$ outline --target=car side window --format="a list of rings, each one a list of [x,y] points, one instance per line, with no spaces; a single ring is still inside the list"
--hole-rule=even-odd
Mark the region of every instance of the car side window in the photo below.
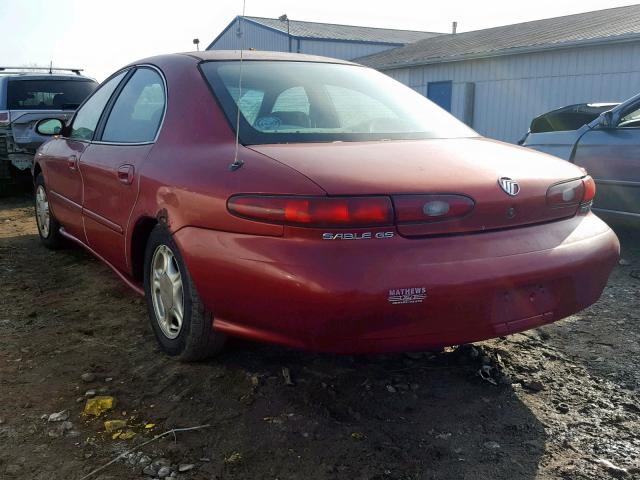
[[[150,68],[138,68],[125,85],[115,102],[106,122],[101,140],[106,142],[129,143],[141,143],[154,141],[164,112],[166,100],[163,81],[160,75],[154,70]]]
[[[640,128],[640,108],[635,108],[630,111],[626,112],[620,121],[617,127],[620,128]]]
[[[87,100],[77,112],[74,118],[71,128],[70,138],[82,140],[92,140],[99,120],[106,105],[115,90],[126,74],[128,72],[124,71],[106,82]]]

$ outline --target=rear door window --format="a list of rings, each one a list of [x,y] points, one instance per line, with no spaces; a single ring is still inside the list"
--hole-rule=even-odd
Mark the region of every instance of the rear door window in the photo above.
[[[10,80],[8,84],[7,97],[8,109],[13,110],[74,110],[96,89],[97,83],[93,81],[63,80]]]
[[[102,141],[121,143],[144,143],[154,141],[157,132],[164,113],[165,103],[164,83],[161,77],[155,70],[148,68],[139,68],[130,78],[120,93],[111,110],[102,135]]]
[[[106,105],[115,90],[128,71],[124,71],[101,85],[99,89],[88,99],[76,113],[72,124],[70,137],[82,140],[92,140],[99,120]]]
[[[618,128],[640,128],[640,108],[636,105],[626,112],[621,119],[619,125],[618,123]]]

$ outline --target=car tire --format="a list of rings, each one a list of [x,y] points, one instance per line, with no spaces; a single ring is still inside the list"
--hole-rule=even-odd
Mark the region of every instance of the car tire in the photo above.
[[[60,228],[61,226],[51,211],[49,206],[48,195],[44,180],[43,174],[39,173],[36,178],[35,182],[34,203],[35,216],[40,240],[48,249],[58,249],[63,246],[64,240],[60,234]]]
[[[226,339],[225,335],[214,330],[212,312],[205,307],[193,283],[177,246],[168,230],[162,225],[158,225],[152,230],[146,246],[144,264],[144,287],[148,313],[153,331],[162,350],[169,355],[177,357],[181,361],[189,362],[202,360],[217,354],[222,348]]]

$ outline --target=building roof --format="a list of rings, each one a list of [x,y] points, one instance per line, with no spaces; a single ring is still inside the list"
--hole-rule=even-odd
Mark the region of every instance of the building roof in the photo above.
[[[640,5],[627,6],[546,19],[449,35],[443,35],[418,41],[412,44],[354,60],[355,61],[381,70],[428,64],[521,53],[593,43],[628,40],[640,37]]]
[[[300,38],[319,39],[365,42],[403,45],[434,36],[441,35],[441,33],[420,31],[391,29],[311,22],[295,20],[289,20],[289,32],[292,37]],[[287,21],[271,18],[245,16],[244,19],[283,33],[287,34]]]

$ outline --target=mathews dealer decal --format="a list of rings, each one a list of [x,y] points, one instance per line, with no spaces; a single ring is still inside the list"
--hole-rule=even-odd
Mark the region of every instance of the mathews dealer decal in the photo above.
[[[413,288],[407,288],[389,289],[388,300],[391,304],[409,304],[422,303],[427,296],[426,287],[415,287]]]

